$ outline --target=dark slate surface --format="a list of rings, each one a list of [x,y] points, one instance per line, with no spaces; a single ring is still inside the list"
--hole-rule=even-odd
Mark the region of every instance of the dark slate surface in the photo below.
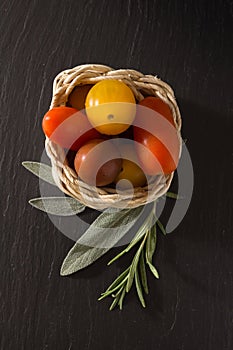
[[[152,1],[42,0],[2,0],[0,4],[0,57],[1,107],[0,111],[1,169],[0,301],[1,349],[7,350],[78,349],[126,349],[201,350],[231,350],[233,346],[233,297],[232,174],[232,90],[232,61],[233,1]],[[20,166],[23,160],[39,160],[44,146],[44,137],[41,130],[41,118],[49,106],[53,78],[60,70],[83,63],[102,63],[118,68],[128,67],[158,75],[174,87],[183,117],[183,133],[193,161],[195,180],[193,199],[187,214],[178,228],[166,238],[160,236],[155,263],[159,269],[161,277],[159,282],[150,277],[150,294],[147,300],[147,308],[143,311],[134,293],[128,297],[123,311],[108,312],[109,300],[96,302],[99,295],[131,257],[127,257],[109,267],[105,266],[107,262],[119,249],[109,253],[94,265],[72,277],[66,278],[59,277],[59,269],[63,259],[73,242],[58,231],[45,214],[34,209],[27,204],[28,200],[39,195],[38,180]],[[95,214],[89,211],[87,217],[90,222]]]

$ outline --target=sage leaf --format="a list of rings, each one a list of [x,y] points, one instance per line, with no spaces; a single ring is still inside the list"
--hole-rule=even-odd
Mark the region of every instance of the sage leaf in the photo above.
[[[98,217],[90,226],[82,236],[74,245],[68,253],[63,262],[60,273],[63,276],[69,275],[78,271],[86,267],[94,262],[112,248],[134,225],[143,207],[138,207],[133,209],[125,209],[121,210],[117,209],[108,209],[98,216]]]
[[[52,168],[49,166],[43,163],[36,162],[30,161],[25,161],[21,163],[25,168],[43,180],[53,185],[56,185],[52,175]]]
[[[57,215],[62,216],[69,216],[74,215],[80,213],[85,210],[85,206],[75,199],[70,197],[64,197],[66,196],[62,197],[44,197],[36,198],[29,200],[29,203],[34,207],[49,214]]]

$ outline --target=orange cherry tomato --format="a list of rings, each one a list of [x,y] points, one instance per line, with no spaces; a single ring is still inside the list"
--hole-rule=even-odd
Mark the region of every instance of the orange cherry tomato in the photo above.
[[[135,99],[133,93],[129,87],[121,81],[115,80],[103,80],[92,87],[87,96],[85,105],[88,118],[91,124],[101,133],[109,135],[116,135],[121,133],[128,129],[128,128],[132,123],[135,117],[136,109]]]
[[[122,162],[120,154],[115,145],[109,140],[97,139],[88,142],[80,148],[76,155],[74,162],[74,166],[77,173],[80,178],[86,183],[90,185],[97,186],[104,186],[112,183],[119,173],[121,169]]]
[[[85,112],[84,111],[85,107],[85,103],[86,97],[89,91],[92,87],[93,85],[88,84],[86,85],[80,85],[75,87],[71,93],[68,99],[68,105],[72,107],[77,109],[77,110]]]
[[[75,150],[77,151],[84,143],[92,139],[100,137],[100,134],[92,127],[87,118],[84,114],[80,112],[76,109],[68,107],[55,107],[47,112],[43,117],[42,126],[44,132],[46,136],[50,138],[52,141],[65,148]]]

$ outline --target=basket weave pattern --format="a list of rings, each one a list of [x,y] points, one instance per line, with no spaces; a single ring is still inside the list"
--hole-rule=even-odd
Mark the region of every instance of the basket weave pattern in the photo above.
[[[173,174],[150,177],[148,186],[136,188],[132,197],[132,190],[119,193],[114,188],[108,187],[103,187],[99,188],[88,185],[79,179],[74,170],[70,167],[66,158],[65,151],[59,146],[46,138],[45,145],[47,153],[51,161],[54,180],[59,188],[68,195],[77,199],[82,203],[89,207],[99,210],[109,207],[121,208],[124,207],[133,208],[155,200],[167,192],[173,178]],[[94,84],[100,81],[108,79],[116,79],[121,81],[130,87],[134,94],[137,102],[141,101],[144,97],[149,95],[158,97],[170,106],[180,140],[180,154],[181,152],[181,138],[180,134],[181,124],[181,119],[179,111],[172,88],[167,84],[155,76],[149,75],[144,75],[137,71],[129,69],[123,69],[115,70],[107,66],[88,64],[78,66],[74,68],[66,70],[58,74],[54,80],[53,87],[53,95],[50,108],[66,105],[68,98],[75,86],[90,84]]]

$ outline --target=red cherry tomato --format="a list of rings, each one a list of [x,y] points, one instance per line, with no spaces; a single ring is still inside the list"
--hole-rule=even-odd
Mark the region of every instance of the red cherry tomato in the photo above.
[[[150,108],[151,109],[160,114],[164,117],[170,122],[174,125],[174,120],[171,109],[170,108],[164,101],[157,97],[152,96],[148,96],[141,101],[140,100],[139,105]]]
[[[177,168],[179,157],[180,143],[177,131],[174,126],[173,118],[170,109],[167,109],[163,101],[161,102],[156,98],[149,97],[140,102],[135,120],[134,133],[134,140],[137,142],[136,147],[137,154],[143,170],[147,175],[168,174],[172,172]],[[154,108],[151,108],[152,104]]]
[[[55,107],[47,112],[44,117],[42,123],[42,127],[45,134],[48,137],[54,142],[65,148],[70,149],[77,151],[83,144],[92,139],[100,137],[100,134],[93,128],[85,115],[74,108],[66,107]]]
[[[74,166],[77,173],[82,180],[86,183],[95,186],[104,186],[109,184],[113,182],[120,172],[122,163],[121,156],[115,145],[109,140],[104,141],[103,139],[97,139],[88,142],[80,148],[76,155],[74,162]]]

